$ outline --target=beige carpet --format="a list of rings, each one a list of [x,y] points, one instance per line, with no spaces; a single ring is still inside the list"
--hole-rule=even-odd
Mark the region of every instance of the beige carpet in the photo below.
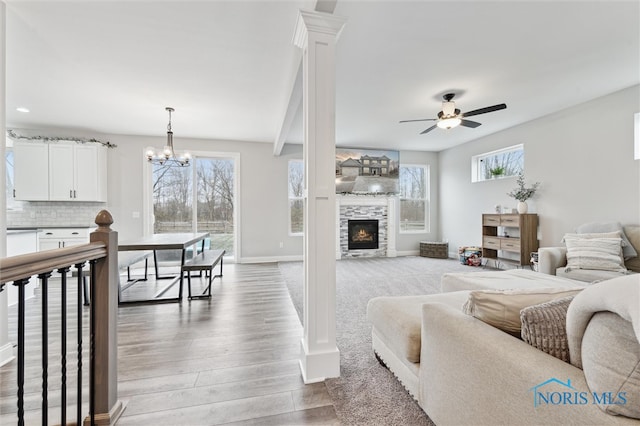
[[[371,326],[366,319],[366,306],[369,299],[380,296],[433,294],[439,292],[440,278],[444,272],[476,272],[482,269],[462,265],[455,260],[418,257],[400,257],[396,258],[372,258],[341,260],[336,264],[337,344],[341,354],[341,377],[325,381],[333,401],[338,417],[343,425],[433,425],[433,423],[390,372],[378,363],[371,348]],[[286,283],[299,316],[301,316],[303,267],[302,262],[281,262],[279,268]]]

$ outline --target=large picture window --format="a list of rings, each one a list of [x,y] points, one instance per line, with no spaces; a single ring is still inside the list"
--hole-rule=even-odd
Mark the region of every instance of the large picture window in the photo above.
[[[302,235],[304,230],[304,200],[303,196],[304,192],[304,164],[302,160],[291,160],[288,164],[288,189],[289,211],[289,231],[291,235]]]
[[[401,165],[399,175],[400,199],[400,232],[404,233],[419,232],[423,233],[429,231],[429,217],[428,213],[429,201],[429,193],[428,189],[429,179],[429,170],[428,166],[422,165]]]
[[[153,200],[153,212],[154,218],[153,233],[192,232],[210,232],[210,237],[205,243],[216,249],[225,249],[227,256],[234,257],[236,246],[236,166],[236,158],[219,157],[194,156],[191,167],[181,167],[162,165],[152,166]]]
[[[472,182],[476,182],[507,177],[516,176],[524,172],[524,145],[517,145],[479,155],[472,157]]]

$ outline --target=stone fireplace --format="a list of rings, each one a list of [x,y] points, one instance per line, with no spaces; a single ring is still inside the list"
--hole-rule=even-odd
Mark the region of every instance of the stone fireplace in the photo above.
[[[360,257],[396,257],[395,236],[396,197],[368,195],[336,195],[336,222],[337,226],[336,235],[336,259]],[[375,231],[372,227],[374,222],[377,226],[376,238],[369,234]],[[349,232],[351,223],[351,230],[356,232],[355,236],[357,241],[351,241],[354,234]],[[373,239],[377,239],[377,246],[373,245]]]

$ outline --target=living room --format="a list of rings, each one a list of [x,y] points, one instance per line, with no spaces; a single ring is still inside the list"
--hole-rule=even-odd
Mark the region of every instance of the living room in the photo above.
[[[523,145],[526,182],[541,182],[538,193],[529,202],[529,211],[539,215],[538,239],[541,247],[558,245],[564,234],[587,222],[612,220],[627,224],[640,223],[640,164],[634,156],[634,115],[640,111],[640,88],[638,81],[637,15],[626,11],[638,6],[630,2],[618,2],[604,8],[611,11],[611,21],[626,19],[607,40],[624,40],[621,54],[602,40],[592,48],[603,67],[578,74],[579,65],[567,72],[555,71],[548,61],[543,67],[535,58],[520,64],[532,68],[517,79],[513,70],[487,68],[478,75],[471,69],[462,76],[456,62],[474,62],[460,53],[451,59],[451,75],[424,89],[415,85],[414,94],[391,106],[387,118],[390,129],[376,135],[363,130],[362,137],[343,126],[345,110],[363,104],[340,104],[340,93],[349,93],[349,88],[337,93],[337,142],[340,147],[398,149],[401,164],[418,164],[429,168],[428,227],[423,233],[396,232],[395,248],[398,256],[417,256],[420,241],[448,241],[449,258],[456,258],[458,246],[481,245],[481,215],[495,211],[498,204],[506,209],[516,208],[516,201],[505,195],[515,187],[515,177],[473,182],[472,167],[474,157],[516,145]],[[23,137],[94,138],[118,146],[108,150],[108,202],[76,204],[87,227],[98,209],[107,208],[115,218],[114,229],[127,238],[139,237],[153,228],[149,169],[143,154],[147,148],[164,146],[167,104],[177,107],[173,116],[176,150],[237,155],[237,244],[234,259],[238,264],[297,261],[303,258],[303,238],[290,232],[287,186],[289,161],[303,159],[301,116],[296,115],[290,138],[275,154],[273,129],[269,141],[260,137],[198,136],[189,129],[193,120],[218,122],[211,114],[153,95],[153,106],[146,104],[144,117],[134,118],[152,123],[144,133],[78,123],[59,126],[50,117],[40,122],[8,110],[18,105],[7,104],[7,127]],[[444,92],[460,87],[455,104],[466,111],[506,101],[507,109],[481,116],[479,129],[462,128],[419,135],[429,124],[398,124],[398,120],[437,116]],[[376,39],[348,34],[350,24],[348,20],[340,41],[363,48],[359,55],[375,55]],[[356,28],[359,19],[353,5],[336,3],[335,15],[345,14]],[[119,110],[94,115],[105,117],[113,113],[123,123],[129,113],[124,99]],[[245,128],[262,113],[246,108]],[[60,204],[38,205],[34,217],[46,210],[68,207]],[[500,85],[514,84],[527,87],[514,95]],[[166,78],[161,85],[180,86],[179,79]],[[423,54],[444,63],[430,47]],[[455,36],[459,24],[454,20],[446,25]],[[287,85],[293,85],[295,71],[287,72]],[[591,59],[589,49],[581,44],[582,57]],[[288,98],[290,87],[285,87],[278,96]],[[349,116],[356,124],[367,120],[364,112],[365,118]],[[486,77],[479,83],[470,83],[481,74]],[[562,16],[570,6],[564,5],[557,12]],[[9,226],[14,211],[3,219]],[[535,78],[539,73],[546,78],[543,83]],[[575,31],[588,31],[578,23]],[[387,104],[385,98],[370,103]],[[574,51],[570,45],[560,52]],[[386,137],[390,132],[398,134],[395,138]],[[14,78],[8,71],[7,84]],[[12,53],[8,38],[7,52]]]

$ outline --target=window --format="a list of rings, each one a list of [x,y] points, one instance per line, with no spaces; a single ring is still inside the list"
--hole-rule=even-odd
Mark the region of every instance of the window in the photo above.
[[[7,210],[22,210],[24,202],[15,200],[14,195],[14,161],[13,142],[8,138],[6,139],[5,162],[5,173],[6,184],[5,188],[6,206]]]
[[[472,182],[477,182],[506,177],[516,176],[524,172],[524,146],[521,144],[472,157]]]
[[[400,198],[400,232],[404,233],[417,232],[429,232],[428,213],[428,196],[429,170],[428,166],[420,165],[401,165],[399,176]]]
[[[302,160],[291,160],[288,164],[288,183],[289,217],[289,232],[293,235],[302,235],[304,230],[304,200],[303,196],[304,192],[304,164]]]
[[[152,169],[153,195],[152,195],[154,220],[153,233],[184,232],[210,232],[210,237],[204,243],[216,249],[225,249],[227,256],[234,256],[236,247],[236,162],[234,158],[220,157],[194,156],[191,167],[177,167],[154,165]]]

